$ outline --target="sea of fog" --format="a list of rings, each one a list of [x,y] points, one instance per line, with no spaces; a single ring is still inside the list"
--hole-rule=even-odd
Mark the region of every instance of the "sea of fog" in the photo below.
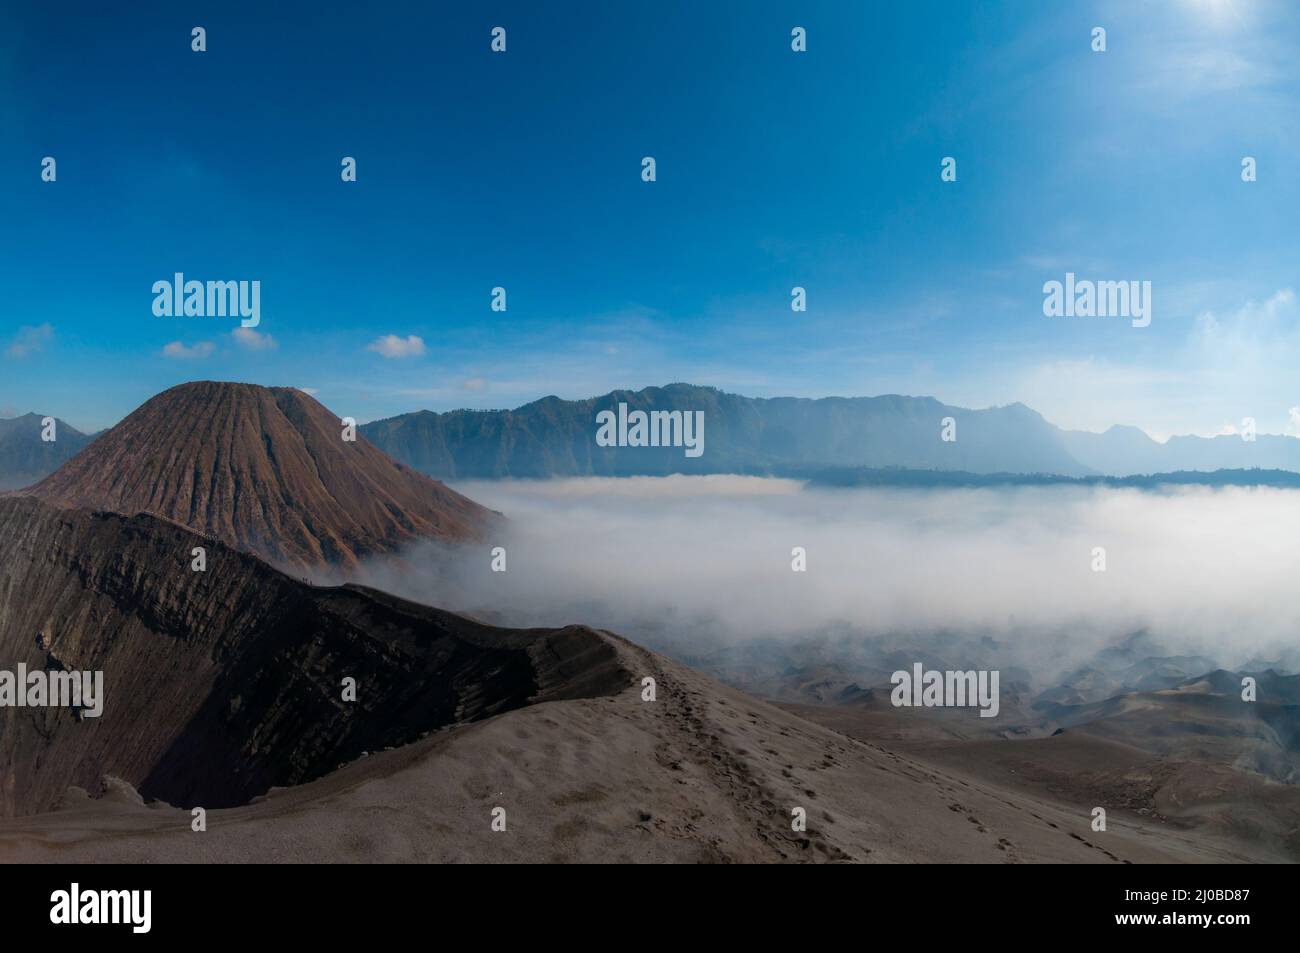
[[[499,532],[479,546],[455,550],[426,544],[405,555],[403,571],[372,563],[369,581],[415,600],[514,625],[560,625],[577,622],[616,631],[646,645],[678,654],[760,642],[796,645],[829,637],[922,640],[931,634],[997,642],[1015,653],[1018,662],[1060,670],[1135,632],[1145,632],[1169,654],[1204,654],[1226,667],[1293,656],[1300,636],[1300,492],[1265,488],[1178,488],[1167,492],[1069,487],[973,489],[810,489],[798,481],[734,476],[461,482],[453,488],[507,516]],[[493,571],[494,547],[504,548],[504,571]],[[798,547],[805,555],[806,570],[795,571]]]

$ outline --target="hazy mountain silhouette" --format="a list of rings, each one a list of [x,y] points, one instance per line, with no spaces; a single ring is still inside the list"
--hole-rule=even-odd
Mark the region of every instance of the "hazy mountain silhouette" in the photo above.
[[[301,566],[351,565],[369,554],[393,552],[416,538],[455,540],[476,538],[491,512],[437,482],[388,458],[363,438],[347,443],[340,419],[302,391],[232,383],[196,382],[180,385],[154,397],[40,483],[23,492],[56,504],[130,514],[149,512],[279,563]]]
[[[377,446],[416,469],[440,478],[662,475],[672,473],[805,474],[828,468],[853,467],[1081,476],[1100,475],[1123,476],[1198,470],[1269,468],[1300,472],[1300,439],[1266,434],[1250,443],[1236,436],[1174,438],[1162,445],[1135,427],[1117,426],[1101,434],[1061,430],[1021,403],[973,411],[930,398],[893,395],[852,398],[751,398],[683,383],[632,391],[621,390],[588,400],[568,401],[551,396],[513,410],[432,412],[421,411],[369,423],[360,429]],[[631,410],[704,411],[704,454],[690,459],[681,448],[617,448],[596,446],[596,414],[615,409],[621,401]],[[955,420],[956,441],[940,440],[943,419]]]
[[[1062,430],[1021,403],[975,411],[946,404],[933,398],[892,395],[854,398],[751,398],[687,384],[675,384],[569,402],[553,395],[512,410],[419,411],[365,424],[358,431],[383,452],[422,473],[440,479],[724,473],[804,476],[828,469],[850,468],[961,471],[972,474],[1048,474],[1077,477],[1099,475],[1122,477],[1193,471],[1262,469],[1300,472],[1300,439],[1283,435],[1260,435],[1250,443],[1233,434],[1211,438],[1178,435],[1161,444],[1134,426],[1117,425],[1102,433]],[[681,447],[614,448],[596,446],[596,413],[615,409],[623,401],[632,410],[705,411],[704,453],[688,458]],[[0,421],[0,490],[36,483],[92,439],[60,421],[57,444],[41,443],[38,415]],[[957,440],[948,443],[939,438],[945,417],[955,419]]]
[[[1210,438],[1188,435],[1174,436],[1162,445],[1137,428],[1129,426],[1114,426],[1102,434],[1062,430],[1063,446],[1080,462],[1094,471],[1117,476],[1176,471],[1205,471],[1252,468],[1300,471],[1300,439],[1285,435],[1259,434],[1254,441],[1246,441],[1237,435],[1222,435]]]
[[[79,431],[62,420],[55,418],[54,441],[42,440],[44,415],[29,413],[15,418],[0,418],[0,491],[28,486],[47,475],[86,446],[94,438]]]
[[[577,401],[548,397],[511,411],[420,412],[365,424],[361,431],[380,448],[421,471],[444,478],[651,475],[674,473],[772,473],[817,466],[901,466],[981,472],[1039,471],[1078,475],[1090,473],[1061,447],[1059,431],[1023,404],[973,411],[949,406],[932,398],[889,396],[862,398],[748,398],[705,387],[675,384]],[[680,447],[613,448],[596,446],[596,413],[616,409],[621,401],[631,410],[704,411],[704,454],[690,459]],[[942,420],[951,416],[957,420],[957,441],[940,440]]]
[[[1268,469],[1221,469],[1210,471],[1182,471],[1126,476],[1101,476],[1073,477],[1042,473],[1000,473],[980,474],[956,470],[924,470],[901,468],[829,468],[811,473],[809,480],[812,485],[835,487],[912,487],[919,488],[1071,485],[1093,487],[1131,488],[1147,490],[1173,486],[1205,486],[1209,487],[1254,486],[1300,489],[1300,473],[1288,470]]]

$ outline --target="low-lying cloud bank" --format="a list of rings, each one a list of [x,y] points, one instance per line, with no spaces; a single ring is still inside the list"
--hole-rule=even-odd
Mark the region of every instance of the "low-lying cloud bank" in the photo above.
[[[1006,660],[1048,676],[1087,659],[1104,645],[1143,629],[1170,654],[1204,654],[1226,667],[1289,656],[1300,626],[1297,597],[1300,492],[1261,488],[1186,488],[1168,492],[1064,487],[954,490],[806,489],[796,481],[728,476],[469,482],[454,488],[509,517],[501,535],[468,552],[424,546],[407,555],[406,568],[369,565],[370,582],[414,599],[518,625],[588,624],[615,630],[654,648],[706,652],[730,645],[834,639],[881,639],[885,645],[922,645],[927,637],[994,639],[1013,657]],[[492,548],[504,547],[506,572],[492,572]],[[791,570],[796,546],[806,553],[806,572]],[[1094,571],[1098,547],[1105,550],[1105,572]]]

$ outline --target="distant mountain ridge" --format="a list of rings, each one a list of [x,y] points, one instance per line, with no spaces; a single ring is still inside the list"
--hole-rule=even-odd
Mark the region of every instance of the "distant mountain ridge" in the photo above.
[[[1116,476],[1139,475],[1175,471],[1206,471],[1253,468],[1300,471],[1300,439],[1288,435],[1261,434],[1249,442],[1236,435],[1205,437],[1190,435],[1172,436],[1163,444],[1154,440],[1136,427],[1117,425],[1100,434],[1081,431],[1061,431],[1065,447],[1070,454],[1098,473]]]
[[[44,415],[29,413],[15,418],[0,418],[0,491],[21,488],[37,481],[50,473],[92,441],[94,437],[83,433],[58,418],[54,418],[54,440],[42,440]]]
[[[1183,486],[1228,487],[1266,487],[1300,489],[1300,472],[1275,469],[1219,469],[1211,471],[1181,471],[1123,476],[1095,475],[1076,477],[1042,473],[1006,473],[979,474],[954,470],[925,470],[898,468],[828,468],[811,473],[809,480],[812,485],[828,487],[863,487],[970,488],[1010,486],[1063,486],[1129,488],[1147,490]]]
[[[549,396],[512,410],[419,411],[364,424],[358,432],[386,454],[421,473],[441,480],[723,473],[804,476],[847,469],[963,472],[976,475],[1041,474],[1069,477],[1121,477],[1252,469],[1300,473],[1300,439],[1283,435],[1260,435],[1251,443],[1234,436],[1175,436],[1162,445],[1134,426],[1115,425],[1103,433],[1063,430],[1021,403],[976,410],[945,404],[935,398],[892,395],[850,398],[752,398],[688,384],[674,384],[571,401]],[[39,414],[0,420],[0,491],[33,485],[95,439],[59,420],[57,443],[41,442]],[[704,411],[704,453],[688,458],[680,447],[597,447],[597,413],[616,410],[620,402],[632,410]],[[955,420],[955,442],[939,439],[945,417]]]
[[[852,468],[962,471],[974,474],[1049,474],[1069,477],[1128,476],[1185,471],[1262,468],[1300,472],[1300,438],[1262,434],[1252,443],[1236,437],[1174,437],[1162,445],[1134,427],[1117,426],[1101,434],[1060,429],[1022,403],[971,411],[930,398],[894,395],[848,398],[749,398],[711,388],[679,383],[637,391],[617,390],[599,397],[568,402],[552,395],[512,410],[421,411],[364,424],[359,430],[376,446],[415,469],[440,479],[650,475],[723,473],[804,476],[827,468]],[[598,412],[617,409],[624,402],[630,411],[704,411],[704,454],[691,459],[678,447],[600,447],[596,442]],[[940,438],[945,417],[954,420],[956,439],[948,443]]]

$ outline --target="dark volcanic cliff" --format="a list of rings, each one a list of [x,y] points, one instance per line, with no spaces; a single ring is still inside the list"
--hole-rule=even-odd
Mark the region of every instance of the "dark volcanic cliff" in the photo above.
[[[47,478],[25,491],[57,505],[132,514],[150,512],[281,564],[314,568],[330,565],[351,566],[368,555],[392,553],[419,537],[451,541],[477,538],[494,514],[440,483],[393,460],[362,438],[345,442],[341,420],[301,390],[230,383],[193,382],[155,396]]]
[[[629,681],[608,641],[588,629],[514,630],[495,628],[359,587],[315,588],[297,582],[254,558],[145,514],[133,517],[51,507],[32,497],[0,498],[0,668],[103,670],[105,701],[101,717],[80,719],[67,708],[0,708],[0,816],[50,810],[70,785],[97,791],[102,775],[122,777],[148,797],[183,806],[221,807],[242,803],[269,788],[312,780],[366,751],[406,743],[432,729],[482,718],[536,701],[605,694],[622,689]],[[206,572],[192,571],[192,549],[206,546]],[[343,701],[342,679],[356,679],[356,702]]]

